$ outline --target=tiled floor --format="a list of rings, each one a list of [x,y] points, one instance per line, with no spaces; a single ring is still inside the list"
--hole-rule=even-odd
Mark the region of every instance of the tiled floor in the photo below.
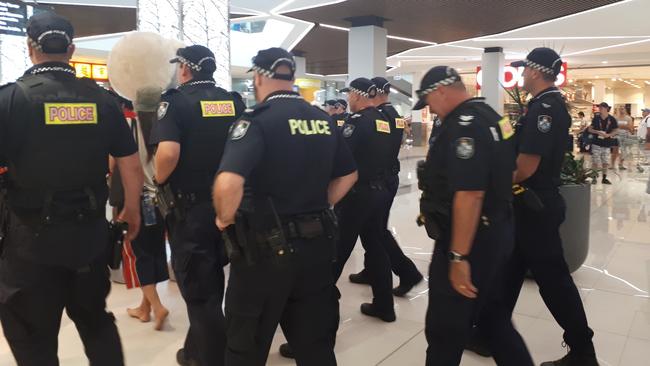
[[[573,275],[582,295],[590,323],[595,331],[595,342],[601,366],[650,366],[650,196],[644,192],[648,175],[629,171],[613,178],[614,185],[608,187],[600,185],[593,186],[591,216],[591,248],[586,264]],[[342,319],[336,351],[340,366],[408,366],[423,365],[426,342],[423,335],[425,310],[427,305],[427,286],[425,281],[415,289],[408,298],[396,300],[398,321],[388,324],[360,315],[358,305],[371,298],[369,287],[350,284],[346,275],[361,269],[363,264],[362,248],[358,245],[339,284],[342,292]],[[169,325],[161,332],[155,332],[150,324],[143,324],[127,317],[125,309],[138,303],[141,295],[137,290],[128,291],[121,285],[115,285],[109,299],[109,308],[115,312],[125,349],[127,365],[175,366],[175,352],[181,345],[188,325],[184,306],[174,282],[160,284],[159,289],[165,303],[171,310]],[[419,193],[415,184],[415,163],[424,153],[418,149],[403,151],[403,169],[402,186],[392,212],[390,224],[404,250],[415,262],[422,272],[426,273],[432,245],[423,230],[415,225]],[[515,322],[525,339],[536,362],[561,357],[565,352],[561,344],[561,332],[543,303],[533,282],[526,282],[516,309]],[[62,324],[59,353],[62,365],[78,366],[87,365],[74,325],[66,318]],[[284,340],[279,331],[267,362],[270,366],[291,365],[295,364],[278,356],[277,347]],[[493,361],[465,353],[462,365],[494,365]],[[6,342],[0,344],[0,366],[14,365]]]

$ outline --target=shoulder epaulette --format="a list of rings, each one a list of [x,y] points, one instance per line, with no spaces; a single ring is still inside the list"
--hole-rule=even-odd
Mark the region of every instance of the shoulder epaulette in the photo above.
[[[251,108],[248,108],[244,111],[243,116],[249,117],[253,117],[259,114],[263,111],[269,108],[270,105],[267,103],[261,103],[256,105]]]
[[[179,92],[180,91],[176,88],[171,88],[167,90],[162,94],[163,96],[172,95]]]

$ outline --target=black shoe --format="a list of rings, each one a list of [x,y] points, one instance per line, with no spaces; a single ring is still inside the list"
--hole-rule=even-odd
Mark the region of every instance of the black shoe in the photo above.
[[[492,357],[492,354],[489,348],[484,339],[474,333],[465,347],[465,349],[475,353],[480,356],[488,358]]]
[[[357,284],[364,284],[366,285],[370,284],[368,277],[367,277],[365,269],[355,274],[350,274],[349,277],[350,282]]]
[[[182,348],[177,351],[176,358],[178,364],[182,366],[197,366],[198,364],[195,360],[191,359],[188,355],[186,355],[184,348]]]
[[[295,356],[291,347],[288,343],[283,343],[279,348],[280,355],[286,358],[293,359],[295,358]]]
[[[570,352],[561,359],[555,361],[551,361],[543,362],[540,366],[600,366],[595,355],[577,355]]]
[[[381,312],[377,310],[374,304],[370,303],[363,303],[360,308],[361,312],[365,315],[378,318],[386,322],[393,322],[396,320],[396,316],[394,310],[387,312]]]
[[[612,184],[607,178],[603,178],[602,181],[602,183],[606,185],[610,185]]]
[[[409,292],[418,284],[423,280],[423,276],[418,272],[416,277],[412,280],[406,280],[400,279],[400,285],[392,290],[394,296],[403,297]]]

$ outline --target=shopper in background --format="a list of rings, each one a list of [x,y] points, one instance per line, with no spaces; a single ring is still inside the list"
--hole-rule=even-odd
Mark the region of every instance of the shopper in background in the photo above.
[[[607,169],[609,165],[611,156],[611,149],[616,145],[616,139],[614,138],[618,133],[618,123],[616,119],[608,113],[611,108],[607,103],[603,102],[598,105],[599,113],[594,118],[591,125],[588,130],[592,135],[592,164],[594,168],[602,173],[602,183],[608,185],[612,184],[607,178]],[[598,183],[595,178],[593,184]]]
[[[156,112],[158,108],[162,91],[160,88],[148,88],[138,91],[135,106],[137,118],[130,118],[131,129],[138,147],[140,160],[143,167],[145,179],[141,201],[141,208],[142,224],[140,233],[135,240],[126,242],[123,268],[125,281],[128,288],[135,287],[141,287],[143,294],[141,304],[136,308],[126,310],[130,317],[136,318],[143,322],[150,322],[152,310],[155,322],[154,329],[161,330],[168,316],[169,312],[163,305],[156,289],[156,284],[169,279],[167,260],[164,220],[155,205],[155,198],[156,186],[154,180],[154,147],[148,143],[153,125],[157,118]]]
[[[624,106],[620,108],[617,118],[619,130],[616,138],[618,142],[619,148],[613,147],[612,160],[612,168],[616,167],[615,166],[617,154],[613,152],[618,150],[619,164],[619,170],[623,171],[627,169],[624,163],[631,155],[631,151],[632,147],[636,142],[630,138],[633,136],[634,124],[633,119],[629,114],[626,108]]]
[[[582,153],[588,152],[590,149],[590,141],[591,135],[588,131],[589,124],[585,116],[584,112],[580,111],[578,114],[578,119],[580,123],[576,134],[578,139],[578,143],[579,151]]]
[[[644,140],[645,142],[649,142],[648,135],[649,128],[650,122],[650,108],[643,108],[642,111],[642,118],[641,122],[640,122],[636,132],[636,136],[640,139]]]

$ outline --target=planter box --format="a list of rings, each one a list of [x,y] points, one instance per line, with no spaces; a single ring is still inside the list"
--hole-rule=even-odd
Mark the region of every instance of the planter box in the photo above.
[[[591,185],[587,184],[583,185],[565,185],[560,187],[560,193],[564,198],[567,207],[566,214],[566,218],[560,229],[560,235],[562,239],[565,258],[569,268],[570,272],[574,272],[583,264],[587,257],[589,249],[590,223]]]

